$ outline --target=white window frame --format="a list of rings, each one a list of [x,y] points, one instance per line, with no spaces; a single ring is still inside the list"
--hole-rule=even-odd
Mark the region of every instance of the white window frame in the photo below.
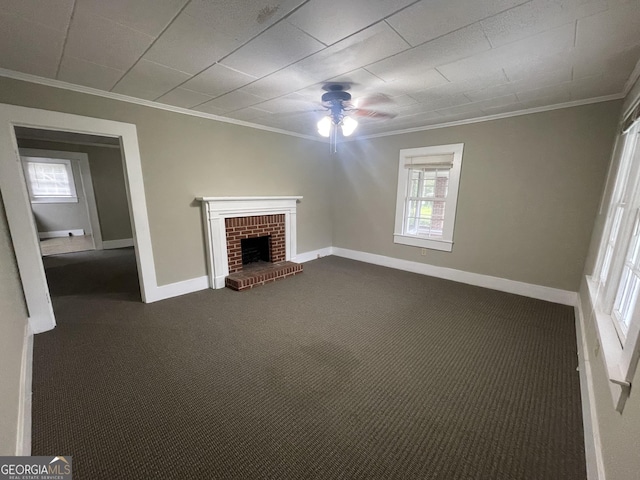
[[[633,270],[636,270],[631,250],[637,247],[640,231],[640,122],[636,122],[631,128],[618,139],[619,148],[615,149],[612,165],[618,165],[608,202],[606,219],[595,268],[592,275],[587,277],[588,291],[593,309],[593,315],[604,362],[609,379],[609,385],[615,409],[622,413],[631,389],[631,383],[636,371],[640,354],[640,294],[633,298],[627,308],[622,308],[623,318],[620,311],[622,293],[634,278]]]
[[[78,199],[76,187],[76,181],[71,160],[62,158],[52,158],[32,156],[21,156],[28,193],[32,204],[47,203],[78,203]],[[58,196],[54,196],[34,195],[32,189],[28,167],[30,163],[43,163],[60,164],[64,165],[69,181],[70,195]]]
[[[449,252],[452,251],[459,185],[464,145],[463,143],[423,147],[400,150],[399,160],[396,209],[394,232],[394,243]],[[454,155],[449,172],[448,191],[445,201],[445,216],[442,236],[438,238],[431,237],[424,235],[411,235],[406,232],[406,225],[407,213],[406,208],[410,185],[409,179],[411,174],[412,168],[406,166],[413,158],[435,156],[442,156],[445,155]]]

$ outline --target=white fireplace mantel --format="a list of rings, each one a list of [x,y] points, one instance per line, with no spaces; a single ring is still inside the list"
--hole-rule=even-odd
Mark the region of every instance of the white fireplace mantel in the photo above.
[[[255,197],[197,197],[196,200],[202,202],[202,211],[207,247],[207,263],[210,288],[223,288],[225,284],[225,277],[229,275],[226,236],[225,219],[229,218],[251,216],[285,214],[285,237],[286,261],[295,261],[296,255],[296,211],[297,201],[302,199],[302,196],[257,196]]]

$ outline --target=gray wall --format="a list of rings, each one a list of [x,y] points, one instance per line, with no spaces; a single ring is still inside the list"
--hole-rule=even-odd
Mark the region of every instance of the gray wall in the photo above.
[[[88,214],[87,206],[83,189],[80,169],[78,161],[72,160],[71,163],[78,202],[74,203],[32,203],[31,206],[36,222],[38,232],[46,232],[68,230],[80,229],[84,230],[86,234],[91,234],[92,230]],[[20,141],[18,147],[26,148]]]
[[[61,151],[80,152],[87,154],[90,168],[103,241],[115,240],[132,238],[131,224],[120,148],[114,148],[51,142],[39,140],[19,139],[19,146],[23,148],[32,148]],[[41,205],[34,205],[33,209],[37,216],[42,210],[34,208]],[[62,228],[51,228],[51,230],[62,230]]]
[[[632,391],[622,414],[617,413],[614,409],[609,388],[609,382],[602,358],[595,324],[592,319],[592,311],[583,277],[581,300],[585,322],[585,334],[587,345],[587,352],[590,358],[597,416],[601,439],[603,458],[607,480],[637,480],[640,476],[640,393],[637,388],[640,384],[640,368],[636,371],[632,384]],[[599,246],[602,237],[607,211],[607,199],[601,214],[597,215],[588,256],[583,275],[592,275]],[[640,82],[639,80],[624,101],[624,109],[629,108],[640,95]],[[607,192],[610,192],[615,175],[612,175]]]
[[[340,144],[333,189],[334,205],[334,246],[572,291],[578,290],[593,224],[614,137],[614,130],[621,103],[614,101],[492,121]],[[464,150],[453,249],[451,253],[430,250],[423,257],[419,248],[394,244],[393,239],[397,186],[399,149],[445,144],[464,143]]]
[[[20,378],[22,355],[25,333],[27,313],[14,254],[3,203],[0,203],[0,455],[15,455],[19,405]]]
[[[304,252],[330,246],[332,237],[330,186],[332,168],[326,144],[141,106],[5,78],[0,78],[0,102],[132,123],[137,126],[155,265],[159,286],[206,275],[204,236],[199,205],[193,201],[196,196],[285,195],[301,195],[305,197],[297,208],[298,252]]]

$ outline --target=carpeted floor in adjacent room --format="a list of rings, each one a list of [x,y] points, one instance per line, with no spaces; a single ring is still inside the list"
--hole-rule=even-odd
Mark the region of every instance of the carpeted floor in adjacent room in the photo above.
[[[573,308],[330,256],[305,264],[303,274],[244,292],[208,290],[151,304],[140,303],[133,249],[55,255],[44,259],[59,327],[35,337],[33,395],[33,455],[73,455],[74,480],[127,479],[401,479],[582,480],[586,478]]]

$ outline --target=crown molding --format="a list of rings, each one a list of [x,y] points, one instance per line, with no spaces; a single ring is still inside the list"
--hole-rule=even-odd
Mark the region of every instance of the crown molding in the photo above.
[[[0,77],[4,77],[72,91],[172,112],[256,129],[314,141],[326,144],[326,140],[312,136],[220,116],[169,105],[153,101],[141,99],[57,80],[0,68]],[[505,113],[443,123],[360,136],[342,140],[349,142],[430,130],[471,124],[507,118],[602,102],[623,99],[640,75],[640,60],[626,83],[623,93],[575,101]]]
[[[608,101],[623,99],[625,94],[617,94],[587,99],[568,102],[547,106],[528,109],[505,113],[486,116],[463,120],[412,128],[361,136],[346,141],[356,141],[409,133],[438,129],[484,122],[519,116],[579,106]]]
[[[625,84],[623,92],[625,97],[627,96],[640,76],[640,58],[635,66],[634,70],[631,73]]]
[[[90,87],[78,85],[54,79],[47,78],[6,69],[0,67],[0,77],[4,77],[8,78],[72,91],[148,107],[201,118],[252,128],[256,129],[320,142],[325,140],[312,136],[239,120],[229,118],[165,104],[153,101],[136,98],[121,94],[101,90]]]

